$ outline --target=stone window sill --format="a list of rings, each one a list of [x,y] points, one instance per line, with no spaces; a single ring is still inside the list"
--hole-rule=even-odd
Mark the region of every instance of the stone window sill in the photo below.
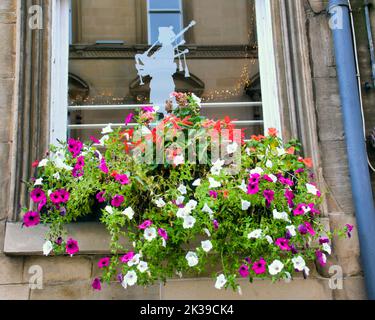
[[[48,230],[48,226],[40,225],[33,228],[24,228],[20,222],[7,222],[4,243],[4,253],[8,255],[42,255],[42,247],[45,241],[45,235]],[[66,225],[66,227],[69,236],[77,240],[79,244],[80,251],[79,255],[96,254],[101,255],[110,253],[109,247],[110,237],[104,226],[99,223],[93,222],[83,222]]]

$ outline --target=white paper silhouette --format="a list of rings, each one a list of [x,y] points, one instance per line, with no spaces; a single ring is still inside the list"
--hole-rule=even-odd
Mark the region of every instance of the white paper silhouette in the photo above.
[[[165,105],[168,100],[172,100],[174,107],[176,104],[175,99],[170,96],[175,90],[175,84],[172,76],[178,71],[185,71],[185,77],[190,77],[189,70],[186,61],[186,55],[190,51],[187,49],[180,52],[179,47],[185,44],[184,40],[178,43],[177,42],[180,37],[197,23],[193,20],[189,25],[178,34],[174,34],[173,27],[160,27],[158,41],[153,44],[145,53],[135,55],[136,67],[140,80],[140,84],[144,86],[143,77],[147,76],[151,76],[150,89],[150,103],[159,108],[159,112],[166,114]],[[160,48],[150,56],[151,51],[159,44]],[[179,61],[178,66],[175,60],[176,58]],[[182,58],[184,62],[184,66],[183,67]]]

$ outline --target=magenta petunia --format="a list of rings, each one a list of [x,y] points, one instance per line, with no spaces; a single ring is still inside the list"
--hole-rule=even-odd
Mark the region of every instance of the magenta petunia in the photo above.
[[[62,201],[62,199],[59,192],[57,191],[54,192],[50,194],[50,199],[52,202],[52,203],[56,205],[61,203]]]
[[[168,240],[168,235],[166,230],[162,228],[159,228],[158,231],[159,236],[161,236],[164,240]]]
[[[354,228],[354,226],[349,224],[347,224],[346,223],[345,228],[348,238],[351,238],[352,236],[352,232]]]
[[[126,263],[130,261],[134,256],[135,255],[133,251],[131,251],[127,253],[120,258],[120,260],[122,263]]]
[[[71,153],[73,158],[75,158],[80,154],[83,147],[83,143],[81,141],[70,138],[68,141],[68,149],[70,153]]]
[[[102,191],[96,194],[96,198],[99,203],[102,203],[106,201],[105,197],[104,196],[106,192],[104,191]]]
[[[279,238],[275,241],[275,245],[276,245],[283,251],[291,251],[291,247],[289,245],[289,240],[284,238]]]
[[[99,278],[95,278],[92,283],[92,288],[95,290],[100,291],[101,289],[101,282]]]
[[[305,210],[307,207],[307,205],[303,203],[297,205],[296,209],[293,210],[294,217],[295,216],[303,215],[305,214]]]
[[[248,185],[247,194],[252,195],[257,194],[259,191],[259,184],[257,183],[249,183]]]
[[[90,140],[95,144],[100,144],[100,140],[99,140],[95,137],[94,136],[90,136]]]
[[[250,272],[249,271],[249,267],[247,265],[243,264],[239,269],[239,273],[241,276],[241,277],[245,278],[249,276]]]
[[[132,120],[134,116],[134,115],[135,114],[131,113],[129,114],[128,114],[125,120],[125,125],[128,125]]]
[[[82,167],[76,166],[75,166],[72,171],[72,173],[73,177],[78,178],[83,176],[84,175],[84,171]]]
[[[85,165],[85,160],[84,156],[80,156],[77,158],[76,165],[74,165],[78,168],[83,168]]]
[[[255,174],[250,175],[249,183],[254,184],[258,184],[260,180],[261,176],[259,174],[255,173]]]
[[[38,205],[38,211],[41,211],[44,206],[45,206],[47,202],[47,198],[45,196],[40,202]]]
[[[274,199],[275,192],[272,190],[265,190],[263,193],[264,196],[266,200],[266,206],[269,207],[273,201]]]
[[[293,201],[295,197],[294,193],[290,190],[285,190],[284,196],[287,200],[287,201],[289,208],[294,208],[294,203]]]
[[[266,174],[263,176],[263,179],[269,182],[273,182],[273,179],[269,176]]]
[[[310,233],[310,235],[315,236],[316,234],[316,233],[312,226],[309,222],[304,222],[304,224],[308,233]]]
[[[120,195],[115,195],[112,199],[111,204],[112,206],[117,208],[118,207],[119,207],[123,204],[124,200],[124,196]]]
[[[130,182],[130,181],[127,175],[125,174],[117,174],[115,178],[115,180],[119,182],[120,184],[125,185],[129,184]]]
[[[137,227],[141,230],[144,230],[151,226],[153,223],[151,220],[147,220],[145,221],[140,225]]]
[[[325,266],[327,261],[326,262],[326,257],[324,253],[319,250],[318,249],[315,253],[315,254],[320,265],[324,267]]]
[[[266,262],[262,257],[260,260],[255,262],[252,267],[252,269],[257,275],[264,274],[266,271]]]
[[[56,191],[59,193],[61,199],[61,203],[66,203],[68,202],[70,197],[70,193],[66,190],[64,189],[60,189]]]
[[[287,185],[291,187],[294,185],[293,181],[287,178],[281,177],[279,179],[280,183],[285,184],[283,185]]]
[[[145,112],[155,112],[154,108],[152,107],[142,107],[142,110]]]
[[[213,225],[215,230],[218,230],[219,228],[219,224],[217,220],[213,220]]]
[[[99,168],[103,173],[108,174],[109,172],[109,170],[107,166],[106,162],[104,158],[102,158],[100,162]]]
[[[101,259],[100,259],[98,263],[98,267],[102,269],[103,268],[108,267],[110,263],[110,259],[109,257],[105,257]]]
[[[218,197],[218,193],[216,191],[212,190],[209,191],[209,196],[212,198],[217,199]]]
[[[72,256],[78,252],[79,252],[78,242],[75,240],[71,238],[67,240],[66,247],[66,253],[67,253]]]
[[[30,196],[32,200],[34,203],[38,203],[42,201],[42,200],[46,198],[45,192],[40,188],[35,188],[37,189],[32,190],[30,194]]]
[[[31,211],[28,212],[27,211],[23,218],[23,222],[24,226],[28,227],[32,227],[38,225],[40,222],[40,217],[39,213]]]

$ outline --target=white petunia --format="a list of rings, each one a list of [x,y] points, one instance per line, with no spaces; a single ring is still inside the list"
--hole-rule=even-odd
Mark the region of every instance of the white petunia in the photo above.
[[[192,211],[196,209],[198,203],[196,202],[198,201],[193,200],[189,200],[189,201],[186,205],[185,207],[189,210]]]
[[[248,234],[248,239],[259,239],[262,235],[262,231],[261,229],[257,229],[253,231]]]
[[[191,252],[191,251],[187,253],[186,257],[185,257],[187,261],[189,266],[192,267],[196,266],[199,262],[199,260],[197,254],[195,252]]]
[[[137,267],[138,270],[142,273],[146,272],[148,269],[148,263],[143,261],[140,261]]]
[[[211,237],[211,235],[210,231],[206,228],[203,229],[203,230],[208,237]]]
[[[183,203],[185,199],[185,197],[183,196],[179,196],[176,200],[176,205],[178,205],[178,206],[182,204],[183,204]]]
[[[307,192],[316,196],[318,195],[319,191],[314,185],[308,183],[306,184]]]
[[[289,215],[285,212],[278,212],[275,208],[273,211],[273,218],[276,220],[282,220],[290,223],[291,222],[289,218]]]
[[[322,246],[323,250],[329,254],[330,256],[332,252],[332,251],[331,247],[328,243],[324,243]]]
[[[193,228],[196,222],[196,219],[192,216],[189,215],[184,218],[183,227],[185,229],[189,229]]]
[[[150,227],[150,228],[145,229],[144,234],[145,239],[150,242],[156,238],[157,234],[157,232],[155,228],[154,227]]]
[[[114,212],[112,207],[110,206],[106,206],[105,208],[105,212],[106,211],[108,212],[106,213],[113,214],[113,212]]]
[[[284,265],[281,261],[277,260],[274,260],[268,267],[269,273],[272,275],[276,275],[282,271],[284,267]]]
[[[60,176],[59,172],[55,173],[53,176],[56,180],[60,180]]]
[[[155,200],[155,204],[156,204],[158,208],[163,208],[166,204],[162,198],[158,198],[160,199]]]
[[[176,166],[184,164],[185,160],[183,155],[177,155],[179,156],[175,156],[173,160],[173,164]]]
[[[111,129],[112,124],[108,124],[104,129],[103,127],[101,134],[105,135],[113,132],[112,127]]]
[[[201,241],[201,245],[203,250],[208,253],[213,247],[212,242],[209,240],[205,240],[207,241]]]
[[[200,186],[201,184],[201,179],[198,179],[194,181],[192,185],[196,187]]]
[[[162,246],[165,247],[166,247],[166,240],[163,238],[161,238],[162,242]]]
[[[126,208],[123,212],[124,216],[125,214],[131,221],[133,218],[135,213],[133,209],[130,207]]]
[[[289,232],[292,237],[295,237],[297,233],[296,232],[296,227],[293,225],[289,225],[291,226],[287,226],[286,228]]]
[[[222,170],[225,163],[225,161],[223,160],[218,159],[214,164],[213,162],[213,165],[210,171],[213,175],[220,175],[221,170]]]
[[[258,167],[256,167],[256,168],[250,171],[250,173],[251,175],[256,174],[262,175],[264,171],[262,168]]]
[[[131,260],[127,263],[129,267],[131,267],[135,265],[138,265],[140,261],[140,256],[141,258],[140,254],[135,254]]]
[[[213,213],[214,213],[212,209],[207,205],[207,202],[202,209],[202,212],[207,213],[208,213],[211,219],[213,218]]]
[[[48,159],[44,159],[40,161],[38,165],[38,167],[44,167],[48,164],[49,160]]]
[[[301,272],[303,271],[306,266],[306,263],[304,259],[300,256],[296,257],[295,256],[292,260],[292,261],[294,268],[295,269]]]
[[[227,282],[227,280],[225,276],[225,275],[222,274],[218,276],[216,280],[215,287],[216,289],[220,290],[224,287]]]
[[[267,235],[266,234],[265,238],[270,245],[273,244],[273,240],[271,236]]]
[[[238,186],[240,189],[246,193],[247,193],[248,189],[246,188],[248,187],[245,182],[245,180],[242,180],[242,182],[240,186]]]
[[[47,240],[49,241],[46,241],[43,245],[43,249],[42,247],[43,253],[46,257],[47,256],[50,254],[53,249],[53,245],[51,241]]]
[[[227,151],[229,155],[232,154],[234,154],[238,149],[238,144],[236,142],[232,142],[234,143],[228,145],[227,147]]]
[[[52,190],[48,190],[47,193],[49,197],[52,193]]]
[[[40,179],[36,179],[34,185],[35,186],[42,186],[43,184],[43,178],[38,178]]]
[[[279,148],[278,146],[277,151],[277,155],[280,157],[286,154],[286,152],[284,148]]]
[[[108,135],[104,135],[99,141],[99,145],[102,146],[104,146],[106,141],[110,140],[109,139],[109,136]]]
[[[273,167],[273,163],[269,160],[267,160],[266,165],[267,168],[272,168]]]
[[[277,178],[275,175],[271,174],[269,174],[268,177],[271,178],[274,183],[276,183],[278,179]]]
[[[286,271],[284,274],[284,278],[286,283],[290,283],[292,279],[292,277],[290,273]]]
[[[182,183],[178,188],[177,190],[183,195],[187,194],[187,192],[186,185],[185,187]]]
[[[189,212],[188,208],[184,207],[185,208],[179,208],[177,211],[176,216],[179,218],[183,218],[183,219],[187,217],[189,214],[190,216],[190,210]]]
[[[212,189],[221,187],[221,183],[215,180],[214,178],[210,177],[209,180],[210,185],[209,188]]]
[[[132,286],[136,284],[138,279],[135,271],[128,271],[126,275],[124,277],[122,283],[122,285],[126,290],[127,286]]]
[[[310,274],[310,269],[306,266],[303,271],[304,271],[304,272],[307,278]]]
[[[245,200],[241,200],[241,207],[243,211],[247,211],[251,205],[251,202]]]

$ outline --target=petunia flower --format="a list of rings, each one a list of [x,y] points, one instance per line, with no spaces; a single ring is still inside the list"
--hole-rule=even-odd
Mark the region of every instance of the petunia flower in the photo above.
[[[209,196],[212,198],[217,199],[218,197],[218,193],[216,191],[212,190],[209,191]]]
[[[122,185],[126,185],[130,183],[130,181],[127,175],[125,174],[117,174],[115,178],[116,182],[117,181]]]
[[[209,252],[212,250],[213,246],[211,241],[209,240],[205,240],[207,241],[201,241],[201,246],[204,251],[208,253]]]
[[[257,229],[253,231],[248,234],[248,239],[259,239],[262,235],[263,231],[261,229]]]
[[[133,113],[129,113],[125,119],[125,125],[127,126],[132,120],[134,116],[134,115]]]
[[[253,264],[252,269],[257,275],[264,274],[266,271],[266,262],[262,257],[261,259],[257,261]]]
[[[326,265],[327,260],[326,256],[322,251],[318,250],[315,253],[316,256],[320,265],[323,267]]]
[[[105,258],[100,259],[98,263],[98,267],[101,269],[109,266],[110,262],[110,258],[108,257],[103,257]]]
[[[60,202],[63,203],[67,203],[69,201],[70,195],[70,194],[67,190],[63,189],[61,189],[57,190],[57,191],[60,197]]]
[[[101,289],[101,282],[99,278],[95,278],[92,283],[92,285],[91,285],[94,290],[100,291]]]
[[[316,233],[311,224],[310,223],[305,221],[304,224],[306,228],[308,233],[310,233],[310,235],[315,236],[316,234]]]
[[[108,174],[109,172],[109,170],[106,164],[106,162],[104,158],[102,158],[100,162],[99,168],[103,173]]]
[[[244,200],[241,199],[241,208],[243,211],[247,211],[250,207],[251,206],[251,202]]]
[[[66,246],[66,253],[67,253],[71,256],[72,256],[78,252],[79,252],[78,242],[75,240],[71,238],[67,241]]]
[[[306,263],[304,259],[300,256],[296,257],[295,256],[292,260],[293,265],[295,270],[302,272],[305,268],[306,267]]]
[[[30,194],[30,196],[32,200],[34,203],[38,203],[42,201],[42,200],[46,198],[45,192],[40,188],[35,188],[37,189],[32,190]]]
[[[241,276],[241,277],[246,278],[248,277],[250,273],[249,271],[249,267],[247,265],[243,264],[239,269],[239,271],[238,271]]]
[[[123,214],[129,218],[131,221],[133,218],[135,213],[133,209],[130,207],[126,208],[123,212]]]
[[[140,225],[137,227],[141,230],[144,230],[151,226],[153,224],[151,220],[147,220],[145,221]]]
[[[166,205],[165,201],[161,198],[158,199],[154,201],[158,208],[162,208]]]
[[[132,270],[130,271],[126,272],[128,273],[124,276],[122,283],[122,285],[126,290],[127,286],[134,286],[137,282],[138,278],[136,272]]]
[[[142,273],[146,272],[148,269],[148,263],[143,261],[140,261],[137,267],[138,270]]]
[[[120,195],[115,195],[112,199],[111,204],[114,208],[115,206],[116,208],[121,206],[124,201],[124,196]]]
[[[196,222],[196,220],[193,216],[189,215],[188,214],[185,218],[184,216],[183,228],[185,229],[189,229],[193,228]]]
[[[162,237],[163,239],[167,241],[168,239],[168,235],[166,230],[162,228],[159,228],[158,231],[158,235]]]
[[[28,228],[28,227],[32,227],[38,225],[40,222],[40,217],[39,213],[31,211],[27,211],[23,218],[23,225]]]
[[[96,198],[99,203],[102,203],[106,201],[106,198],[105,200],[104,196],[106,192],[104,191],[102,191],[96,194]]]
[[[218,276],[216,280],[215,287],[216,289],[220,290],[226,285],[227,281],[227,280],[224,274],[222,274]]]
[[[150,242],[156,238],[157,234],[157,232],[155,228],[151,227],[146,229],[145,228],[144,234],[144,238],[148,241]]]
[[[259,184],[257,183],[249,183],[247,189],[247,194],[252,195],[257,194],[259,191]]]
[[[215,180],[214,178],[210,177],[209,180],[210,185],[209,186],[210,189],[213,189],[221,187],[221,183]]]
[[[95,144],[100,144],[100,141],[96,138],[94,136],[90,136],[90,140]]]
[[[291,251],[291,248],[289,244],[289,240],[288,240],[284,238],[279,238],[275,241],[275,245],[276,245],[283,251]]]
[[[275,259],[268,267],[269,273],[272,275],[276,275],[280,273],[283,269],[284,268],[284,264],[279,260]]]
[[[185,257],[188,263],[189,267],[193,267],[197,265],[199,262],[199,260],[197,254],[194,252],[191,251],[187,253],[186,257]]]
[[[127,253],[120,258],[120,261],[123,263],[127,263],[134,257],[135,253],[132,251],[131,251]]]
[[[213,220],[213,225],[215,230],[218,230],[219,228],[219,224],[217,220]]]
[[[275,192],[272,190],[265,190],[263,193],[264,196],[266,200],[266,206],[269,207],[273,201],[274,200],[274,196]]]

